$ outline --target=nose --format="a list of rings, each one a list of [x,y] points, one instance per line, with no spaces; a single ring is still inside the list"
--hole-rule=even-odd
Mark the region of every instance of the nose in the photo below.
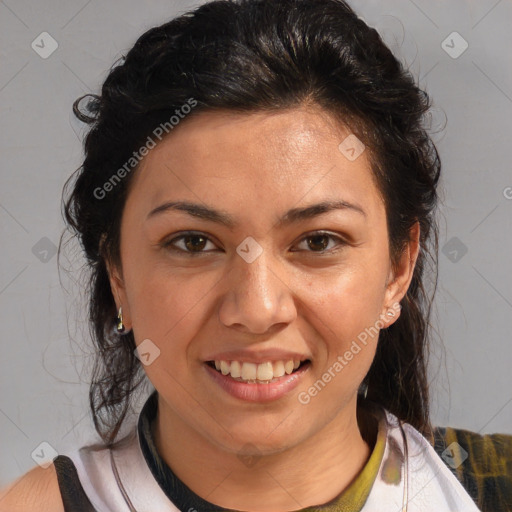
[[[297,317],[297,313],[293,298],[293,293],[281,268],[272,256],[266,256],[271,251],[264,251],[257,259],[249,263],[238,255],[234,256],[233,267],[227,276],[226,291],[222,298],[219,311],[219,318],[222,324],[228,327],[237,329],[244,333],[263,334],[273,329],[281,328],[291,323]]]

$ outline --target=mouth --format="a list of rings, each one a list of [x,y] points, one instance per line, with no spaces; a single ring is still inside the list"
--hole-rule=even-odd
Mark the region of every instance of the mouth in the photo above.
[[[208,361],[205,364],[223,376],[229,377],[234,381],[247,384],[269,384],[280,381],[285,377],[289,376],[295,373],[301,372],[311,365],[310,359],[300,360],[291,360],[266,361],[261,363],[255,363],[235,360],[231,361],[222,360]]]
[[[204,363],[204,367],[212,382],[234,398],[247,402],[253,402],[266,403],[285,398],[306,378],[312,364],[310,359],[288,359],[284,360],[270,360],[258,362],[234,360],[209,360]]]

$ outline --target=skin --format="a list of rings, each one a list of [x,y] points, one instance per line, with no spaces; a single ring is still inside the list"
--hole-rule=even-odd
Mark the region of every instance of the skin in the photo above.
[[[362,437],[356,419],[356,392],[374,357],[377,339],[373,339],[307,406],[298,403],[298,394],[313,385],[363,330],[384,317],[384,327],[397,319],[385,313],[405,295],[417,258],[418,225],[411,231],[411,241],[394,273],[391,265],[384,202],[373,180],[367,152],[351,162],[337,148],[350,132],[318,107],[306,106],[275,114],[218,112],[201,113],[186,120],[146,156],[131,185],[121,223],[121,268],[109,268],[113,293],[118,307],[122,305],[125,325],[133,330],[137,344],[148,338],[160,349],[160,355],[144,369],[159,394],[159,413],[153,429],[159,453],[182,481],[198,495],[221,506],[240,510],[287,511],[327,502],[339,494],[364,467],[371,450]],[[211,354],[238,348],[254,351],[277,347],[306,355],[313,362],[298,387],[287,395],[270,403],[251,403],[235,398],[213,383],[203,366]],[[147,220],[148,212],[165,202],[179,200],[200,203],[229,213],[238,222],[234,229],[170,209]],[[294,224],[280,227],[275,221],[289,209],[336,198],[358,205],[366,214],[349,209],[337,210]],[[199,231],[210,240],[199,247],[203,254],[192,257],[163,246],[185,230]],[[254,238],[264,251],[253,263],[247,263],[235,250],[248,235]],[[324,254],[304,236],[323,229],[346,240],[344,245],[331,238]],[[173,245],[186,251],[202,240],[180,240]],[[256,457],[254,465],[245,464],[240,455]]]
[[[43,512],[64,512],[64,508],[58,483],[55,466],[53,464],[46,468],[36,466],[21,477],[4,488],[0,492],[0,512],[23,512],[37,510]]]
[[[385,328],[399,317],[385,315],[407,292],[418,253],[418,224],[411,230],[410,240],[395,270],[391,265],[384,203],[372,177],[367,150],[351,162],[337,148],[350,132],[317,106],[304,106],[275,114],[210,112],[188,117],[144,158],[130,185],[121,223],[121,267],[108,264],[111,287],[118,307],[122,305],[124,326],[133,330],[137,345],[148,338],[161,352],[144,370],[159,394],[159,412],[152,428],[159,453],[182,481],[199,496],[224,508],[263,512],[289,511],[328,502],[342,492],[365,466],[372,449],[362,437],[356,417],[357,391],[374,358],[377,338],[371,339],[306,406],[297,397],[322,377],[364,329],[376,325]],[[254,352],[274,347],[302,354],[312,362],[298,386],[282,398],[268,403],[246,402],[227,394],[208,376],[204,363],[212,354],[237,349]],[[33,493],[35,478],[45,490],[52,510],[63,510],[54,470],[34,469],[1,504],[15,511],[21,497]],[[196,202],[229,213],[238,224],[233,229],[171,209],[148,219],[148,213],[166,201]],[[296,223],[280,226],[277,221],[287,210],[334,199],[350,202],[363,210],[364,214],[351,209],[336,210]],[[187,229],[197,231],[208,238],[196,256],[187,256],[185,239],[164,246]],[[235,250],[250,235],[264,251],[249,264]],[[315,242],[309,236],[322,229],[333,235]],[[188,243],[189,250],[203,239],[194,239]]]

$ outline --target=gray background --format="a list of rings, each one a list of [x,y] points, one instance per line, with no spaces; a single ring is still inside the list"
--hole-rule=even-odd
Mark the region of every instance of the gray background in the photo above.
[[[111,64],[146,30],[199,3],[154,1],[43,0],[39,2],[0,0],[1,67],[0,72],[1,143],[0,220],[1,239],[0,304],[1,347],[0,372],[0,487],[36,465],[30,454],[45,440],[61,454],[69,447],[95,439],[86,395],[90,349],[82,289],[76,281],[81,263],[78,250],[68,250],[71,260],[62,262],[76,274],[61,273],[61,285],[54,251],[63,228],[60,211],[61,189],[66,178],[80,165],[82,126],[71,118],[72,101],[86,92],[97,92]],[[366,0],[351,3],[366,21],[377,28],[394,51],[431,95],[434,102],[432,124],[443,163],[443,203],[440,216],[440,272],[434,319],[435,331],[446,347],[445,358],[440,344],[434,348],[432,360],[432,407],[434,422],[485,433],[512,432],[511,339],[512,278],[511,274],[512,176],[509,164],[512,104],[512,3],[506,0],[468,1],[397,0],[382,2]],[[43,60],[30,45],[45,30],[59,43],[55,53]],[[468,44],[467,50],[455,59],[441,47],[444,40],[452,53],[462,48],[459,36],[447,37],[456,30]]]

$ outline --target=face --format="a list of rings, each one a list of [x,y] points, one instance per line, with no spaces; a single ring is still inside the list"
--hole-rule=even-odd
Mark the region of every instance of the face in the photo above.
[[[337,146],[351,133],[319,109],[305,107],[273,114],[201,113],[184,121],[145,157],[132,181],[123,214],[121,226],[121,268],[110,269],[112,289],[126,326],[133,329],[136,342],[149,355],[144,369],[159,394],[161,414],[171,423],[227,451],[236,452],[249,443],[268,454],[304,442],[336,420],[355,413],[356,393],[374,358],[379,329],[395,321],[400,313],[392,307],[404,296],[411,277],[416,253],[408,248],[398,268],[391,269],[385,208],[371,173],[367,149],[357,159],[348,159]]]

